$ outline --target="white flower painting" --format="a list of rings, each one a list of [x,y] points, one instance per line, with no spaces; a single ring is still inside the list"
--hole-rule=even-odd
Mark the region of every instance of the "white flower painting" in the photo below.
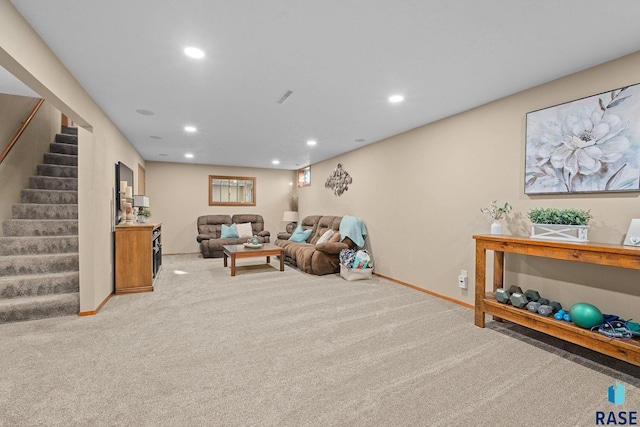
[[[621,191],[640,191],[640,84],[622,88],[552,107],[528,113],[527,120],[525,179],[525,194]]]

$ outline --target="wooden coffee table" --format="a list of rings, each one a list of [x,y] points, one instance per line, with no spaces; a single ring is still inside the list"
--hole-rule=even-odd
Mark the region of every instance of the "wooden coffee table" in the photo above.
[[[261,248],[248,248],[243,245],[224,245],[223,247],[224,267],[227,267],[227,258],[231,257],[231,277],[235,276],[236,272],[236,258],[249,258],[266,256],[266,263],[270,264],[270,256],[280,256],[280,271],[284,271],[284,259],[283,248],[266,242]]]

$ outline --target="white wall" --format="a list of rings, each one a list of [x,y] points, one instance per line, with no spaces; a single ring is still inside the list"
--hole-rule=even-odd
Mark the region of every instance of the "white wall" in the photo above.
[[[298,189],[301,216],[313,214],[355,215],[364,219],[369,232],[368,243],[378,273],[469,304],[473,304],[475,258],[473,234],[489,234],[491,220],[479,210],[493,199],[513,204],[514,210],[505,223],[505,234],[528,235],[529,222],[525,214],[533,207],[570,207],[590,209],[594,217],[589,232],[590,241],[621,244],[631,219],[640,217],[640,205],[637,193],[528,196],[524,194],[524,156],[525,116],[528,112],[639,82],[640,72],[640,52],[431,124],[427,125],[327,161],[312,165],[312,186]],[[640,318],[640,272],[581,264],[507,255],[506,283],[539,290],[543,296],[558,300],[568,306],[580,301],[593,302],[605,312]],[[353,178],[353,183],[341,197],[335,197],[323,184],[339,162]],[[467,291],[457,288],[457,277],[462,269],[469,271],[470,285]]]
[[[271,232],[271,241],[275,241],[278,231],[283,231],[286,224],[282,222],[283,211],[288,210],[288,197],[294,191],[290,183],[294,182],[294,172],[285,170],[231,167],[193,164],[154,162],[146,162],[146,177],[147,195],[150,199],[151,221],[162,222],[163,242],[163,254],[199,252],[199,246],[196,241],[197,231],[196,221],[198,216],[216,214],[261,214],[265,222],[265,229]],[[256,177],[256,206],[239,207],[227,206],[209,206],[208,188],[208,175],[243,176]]]

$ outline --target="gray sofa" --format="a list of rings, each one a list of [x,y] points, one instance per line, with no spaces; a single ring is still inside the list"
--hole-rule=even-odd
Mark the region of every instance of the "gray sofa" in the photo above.
[[[252,214],[238,214],[233,216],[227,215],[207,215],[198,217],[197,222],[197,226],[198,234],[196,239],[200,246],[201,253],[204,258],[219,258],[223,257],[223,245],[233,245],[246,243],[248,238],[221,238],[221,229],[223,224],[229,226],[233,224],[245,223],[250,222],[253,230],[253,234],[256,235],[260,243],[270,243],[270,232],[264,230],[264,223],[262,215]]]

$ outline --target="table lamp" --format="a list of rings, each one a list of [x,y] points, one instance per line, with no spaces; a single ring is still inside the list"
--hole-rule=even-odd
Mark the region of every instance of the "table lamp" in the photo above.
[[[293,233],[297,225],[298,217],[298,212],[294,211],[285,211],[283,217],[283,222],[288,222],[285,229],[287,233]]]

